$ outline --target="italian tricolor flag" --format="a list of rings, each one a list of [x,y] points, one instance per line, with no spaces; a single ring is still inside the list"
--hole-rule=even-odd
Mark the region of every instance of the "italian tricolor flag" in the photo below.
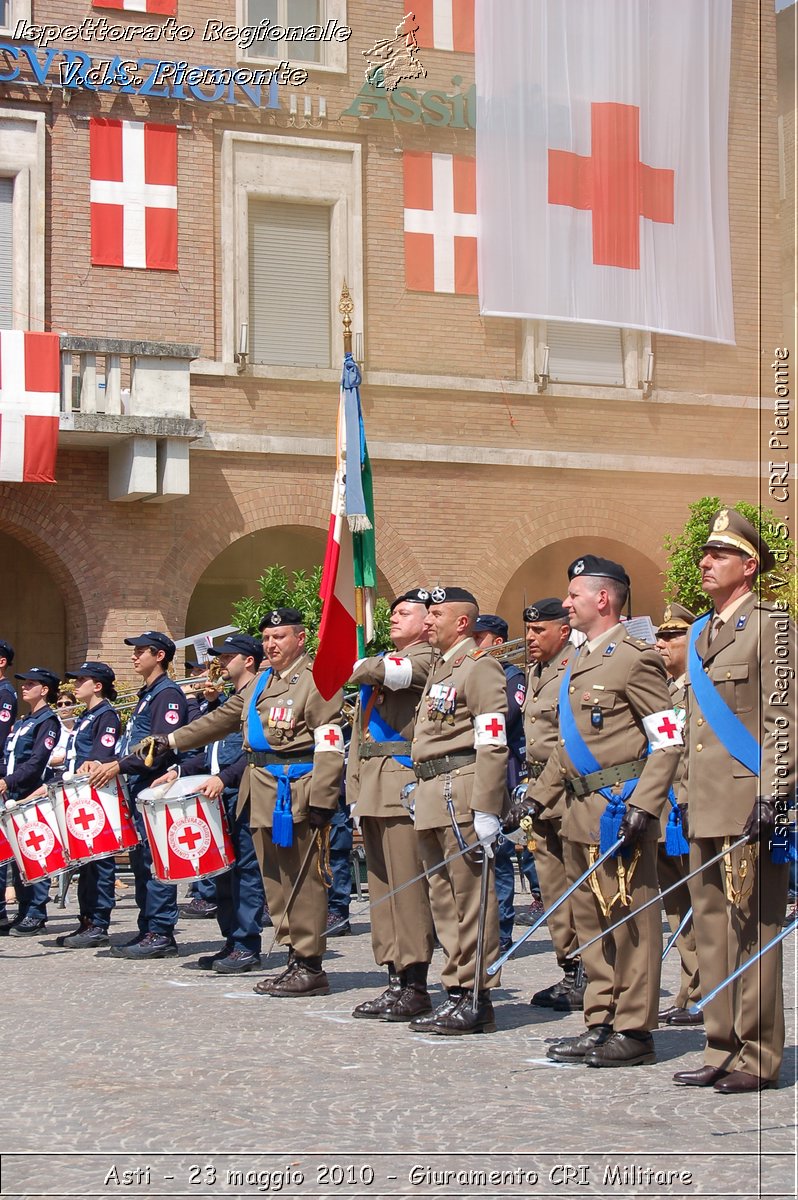
[[[327,544],[320,591],[323,604],[318,647],[313,669],[314,680],[322,696],[329,700],[350,677],[356,660],[364,654],[366,645],[373,635],[373,609],[376,584],[376,565],[372,476],[365,436],[359,392],[360,372],[350,352],[345,355],[338,413],[336,467]]]

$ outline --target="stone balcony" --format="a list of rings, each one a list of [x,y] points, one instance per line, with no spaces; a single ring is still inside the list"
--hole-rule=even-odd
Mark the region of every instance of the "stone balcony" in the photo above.
[[[108,450],[109,500],[162,502],[189,495],[189,443],[203,436],[206,424],[190,417],[190,363],[199,356],[199,346],[195,345],[61,335],[61,402],[59,447]]]

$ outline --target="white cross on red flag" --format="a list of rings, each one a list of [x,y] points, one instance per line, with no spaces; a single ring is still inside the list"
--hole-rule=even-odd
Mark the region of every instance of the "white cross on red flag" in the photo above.
[[[91,255],[93,265],[146,269],[177,270],[177,131],[175,126],[133,121],[92,118],[90,125]]]
[[[58,334],[0,330],[0,481],[54,483],[59,423],[60,371],[60,340]]]
[[[414,0],[412,7],[418,22],[417,40],[420,47],[474,53],[474,0]]]
[[[93,0],[92,6],[95,8],[144,13],[159,15],[177,16],[177,0]]]
[[[734,338],[728,199],[728,127],[732,0],[477,0],[475,19],[477,111],[477,189],[480,220],[479,267],[480,308],[484,314],[620,326],[733,344]]]
[[[473,157],[423,151],[406,151],[403,157],[405,254],[406,285],[409,290],[477,295],[477,279],[476,163]]]

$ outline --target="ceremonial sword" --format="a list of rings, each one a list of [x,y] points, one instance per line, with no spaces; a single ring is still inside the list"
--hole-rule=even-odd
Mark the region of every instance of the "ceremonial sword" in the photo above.
[[[698,1013],[727,986],[734,981],[750,967],[761,959],[763,955],[781,942],[788,936],[795,931],[798,926],[798,918],[786,927],[753,956],[739,966],[736,970],[713,989],[703,998],[688,1007],[688,1011],[692,1014]]]

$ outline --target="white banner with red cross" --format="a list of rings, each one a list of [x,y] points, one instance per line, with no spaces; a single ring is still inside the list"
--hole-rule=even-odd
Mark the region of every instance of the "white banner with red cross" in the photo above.
[[[650,330],[727,343],[734,341],[727,174],[731,0],[477,0],[475,24],[477,101],[477,178],[480,308],[484,314],[585,322]]]

